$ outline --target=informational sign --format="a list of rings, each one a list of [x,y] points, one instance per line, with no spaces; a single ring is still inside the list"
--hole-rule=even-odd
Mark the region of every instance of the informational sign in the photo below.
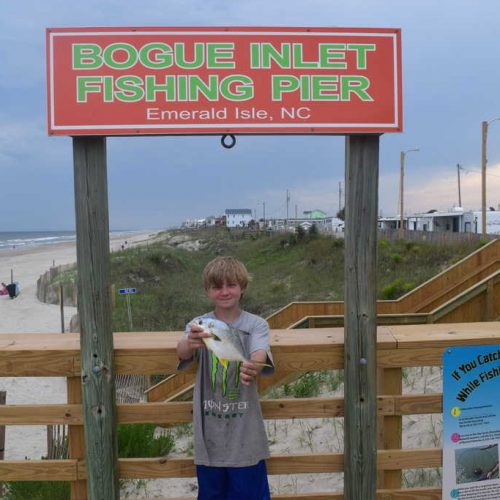
[[[120,288],[119,290],[119,294],[123,295],[132,294],[136,294],[137,291],[136,288]]]
[[[48,134],[65,135],[225,134],[283,134],[368,133],[398,132],[402,129],[401,35],[399,29],[321,28],[200,28],[47,28]]]
[[[442,499],[498,500],[500,496],[499,461],[500,431],[500,345],[449,348],[443,355],[443,483]]]

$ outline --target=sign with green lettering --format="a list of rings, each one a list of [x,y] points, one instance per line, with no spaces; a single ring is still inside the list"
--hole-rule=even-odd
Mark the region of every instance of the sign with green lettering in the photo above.
[[[48,134],[67,135],[86,135],[274,133],[373,133],[402,131],[400,30],[396,29],[280,28],[170,28],[66,28],[47,30]]]

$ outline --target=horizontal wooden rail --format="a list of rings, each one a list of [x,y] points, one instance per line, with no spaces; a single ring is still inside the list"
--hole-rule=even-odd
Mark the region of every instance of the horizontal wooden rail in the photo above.
[[[4,460],[0,461],[0,481],[31,481],[35,480],[42,481],[76,481],[79,477],[78,469],[79,467],[78,461],[73,459],[68,459],[64,460]]]
[[[378,327],[377,362],[379,368],[440,365],[443,350],[451,346],[493,344],[500,342],[500,329],[497,322],[467,323],[420,325],[398,325]],[[0,376],[80,376],[79,334],[0,334]],[[271,330],[271,346],[277,369],[284,372],[299,372],[338,369],[343,369],[343,342],[344,328],[320,328],[297,330]],[[160,332],[134,333],[115,333],[115,372],[122,374],[143,374],[172,373],[177,366],[176,345],[182,332]]]
[[[428,324],[429,313],[402,313],[400,314],[377,314],[377,325],[382,326],[412,324]],[[344,323],[344,315],[312,315],[305,317],[288,327],[291,329],[307,328],[311,327],[316,328],[323,326],[332,327],[342,327]]]
[[[419,324],[427,324],[439,322],[441,318],[446,318],[450,313],[467,304],[480,295],[488,292],[489,287],[494,287],[500,283],[500,269],[452,298],[442,303],[431,311],[418,313],[382,314],[377,314],[377,324],[381,326],[394,325]],[[311,327],[315,328],[324,327],[342,327],[344,323],[344,315],[309,315],[294,323],[289,326],[290,329],[307,328]],[[497,316],[500,311],[491,310],[492,318],[484,318],[483,308],[478,308],[479,317],[476,316],[478,321],[486,319],[491,321]]]
[[[67,460],[12,460],[0,461],[0,481],[19,481],[34,480],[73,481],[87,478],[84,461],[69,459]],[[192,458],[177,458],[159,457],[157,458],[128,458],[119,460],[119,474],[121,478],[132,479],[177,478],[196,477],[196,471]],[[267,461],[269,475],[324,473],[343,472],[344,454],[336,453],[316,453],[314,454],[299,454],[273,455]],[[419,468],[429,468],[441,466],[442,456],[442,449],[423,449],[379,450],[377,456],[377,469],[382,470],[389,470]]]
[[[82,410],[82,404],[54,404],[52,405],[10,405],[0,406],[0,425],[55,425],[60,424],[83,425]],[[343,416],[344,406],[343,398],[298,398],[294,399],[270,399],[261,401],[262,410],[265,419],[322,418],[330,418]],[[118,404],[118,422],[123,424],[146,423],[165,425],[184,423],[192,421],[192,402],[171,402],[169,403],[130,403]],[[442,413],[442,393],[395,396],[378,396],[377,401],[378,414],[382,416]]]

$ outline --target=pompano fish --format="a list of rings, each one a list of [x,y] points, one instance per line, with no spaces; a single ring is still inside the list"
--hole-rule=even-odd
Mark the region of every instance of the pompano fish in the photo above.
[[[204,317],[193,320],[191,323],[202,327],[204,332],[210,334],[210,337],[206,337],[202,338],[207,348],[211,351],[218,357],[222,364],[226,364],[230,361],[249,362],[250,360],[245,356],[244,351],[243,338],[250,333],[234,328],[223,321],[212,318]],[[250,361],[260,366],[272,366],[266,363]]]

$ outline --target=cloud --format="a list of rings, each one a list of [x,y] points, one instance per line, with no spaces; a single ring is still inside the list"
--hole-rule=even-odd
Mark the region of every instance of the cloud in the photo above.
[[[419,179],[413,180],[411,185],[405,188],[405,199],[406,213],[426,211],[432,209],[445,210],[458,205],[458,182],[457,173],[451,173],[449,168],[436,168],[434,175],[426,175]],[[460,176],[462,206],[468,210],[479,209],[481,205],[481,172],[476,165],[470,167],[464,166]],[[492,206],[496,209],[500,201],[500,163],[487,167],[487,207]],[[441,173],[447,170],[446,174]]]

